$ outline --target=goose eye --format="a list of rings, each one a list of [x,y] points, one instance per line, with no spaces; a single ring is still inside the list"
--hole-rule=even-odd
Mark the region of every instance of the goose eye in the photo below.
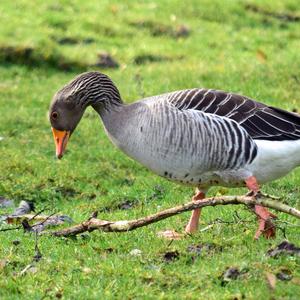
[[[55,110],[53,113],[52,111],[51,117],[54,121],[55,120],[58,118],[58,114]]]

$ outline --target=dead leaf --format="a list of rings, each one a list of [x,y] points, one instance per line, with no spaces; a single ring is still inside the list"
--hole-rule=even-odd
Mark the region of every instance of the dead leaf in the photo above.
[[[279,255],[284,254],[300,256],[300,247],[295,246],[294,244],[290,243],[287,241],[283,241],[283,242],[279,244],[276,248],[268,250],[267,254],[268,256],[276,258]]]
[[[262,63],[265,63],[267,59],[267,56],[262,50],[258,49],[256,53],[256,56],[258,60]]]
[[[9,261],[6,259],[1,259],[0,262],[0,270],[4,269],[6,265],[7,265]]]
[[[268,285],[271,290],[274,290],[276,286],[276,276],[274,274],[267,272],[265,273]]]
[[[291,281],[292,283],[300,286],[300,278],[293,278]]]
[[[176,232],[177,231],[171,230],[164,230],[166,231],[161,231],[157,232],[157,235],[158,237],[170,240],[180,240],[183,236],[184,235]]]
[[[83,267],[82,270],[83,273],[88,274],[92,272],[91,268],[85,267]]]
[[[142,255],[142,251],[138,249],[135,249],[131,250],[129,254],[133,256],[141,256]]]

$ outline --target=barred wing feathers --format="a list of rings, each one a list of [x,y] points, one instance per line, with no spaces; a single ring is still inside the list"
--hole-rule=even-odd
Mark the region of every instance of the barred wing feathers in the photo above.
[[[253,139],[280,141],[285,140],[296,140],[300,139],[300,116],[294,113],[288,112],[278,108],[271,107],[251,99],[247,97],[232,93],[227,93],[223,91],[202,89],[191,89],[172,93],[169,94],[168,99],[169,102],[180,110],[185,110],[192,109],[220,116],[224,116],[234,120],[242,126]]]

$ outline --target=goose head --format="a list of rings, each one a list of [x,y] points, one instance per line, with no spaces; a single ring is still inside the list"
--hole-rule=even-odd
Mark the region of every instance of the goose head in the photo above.
[[[49,117],[56,147],[56,158],[61,159],[65,151],[69,139],[80,121],[87,106],[92,105],[98,112],[105,106],[110,106],[104,104],[114,103],[116,99],[120,102],[120,96],[118,91],[108,76],[99,72],[87,72],[81,74],[74,79],[58,91],[54,96],[49,108]]]

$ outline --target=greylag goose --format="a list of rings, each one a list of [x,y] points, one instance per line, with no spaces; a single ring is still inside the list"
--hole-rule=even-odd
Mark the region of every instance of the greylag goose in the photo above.
[[[143,99],[128,105],[124,104],[117,88],[107,75],[97,72],[88,72],[79,75],[55,94],[50,107],[49,116],[56,145],[56,155],[59,160],[63,156],[68,140],[78,124],[86,108],[90,105],[96,110],[102,120],[107,134],[113,143],[130,157],[139,162],[157,174],[170,180],[197,187],[193,202],[203,199],[209,187],[217,185],[231,187],[246,186],[253,195],[259,194],[259,185],[276,179],[285,175],[300,164],[300,115],[269,106],[240,95],[217,90],[195,88],[167,93]],[[262,206],[256,204],[254,211],[258,218],[259,227],[255,235],[256,240],[262,233],[267,239],[275,236],[275,227],[272,220],[275,216]],[[185,229],[189,233],[195,232],[198,226],[201,209],[195,209]]]

